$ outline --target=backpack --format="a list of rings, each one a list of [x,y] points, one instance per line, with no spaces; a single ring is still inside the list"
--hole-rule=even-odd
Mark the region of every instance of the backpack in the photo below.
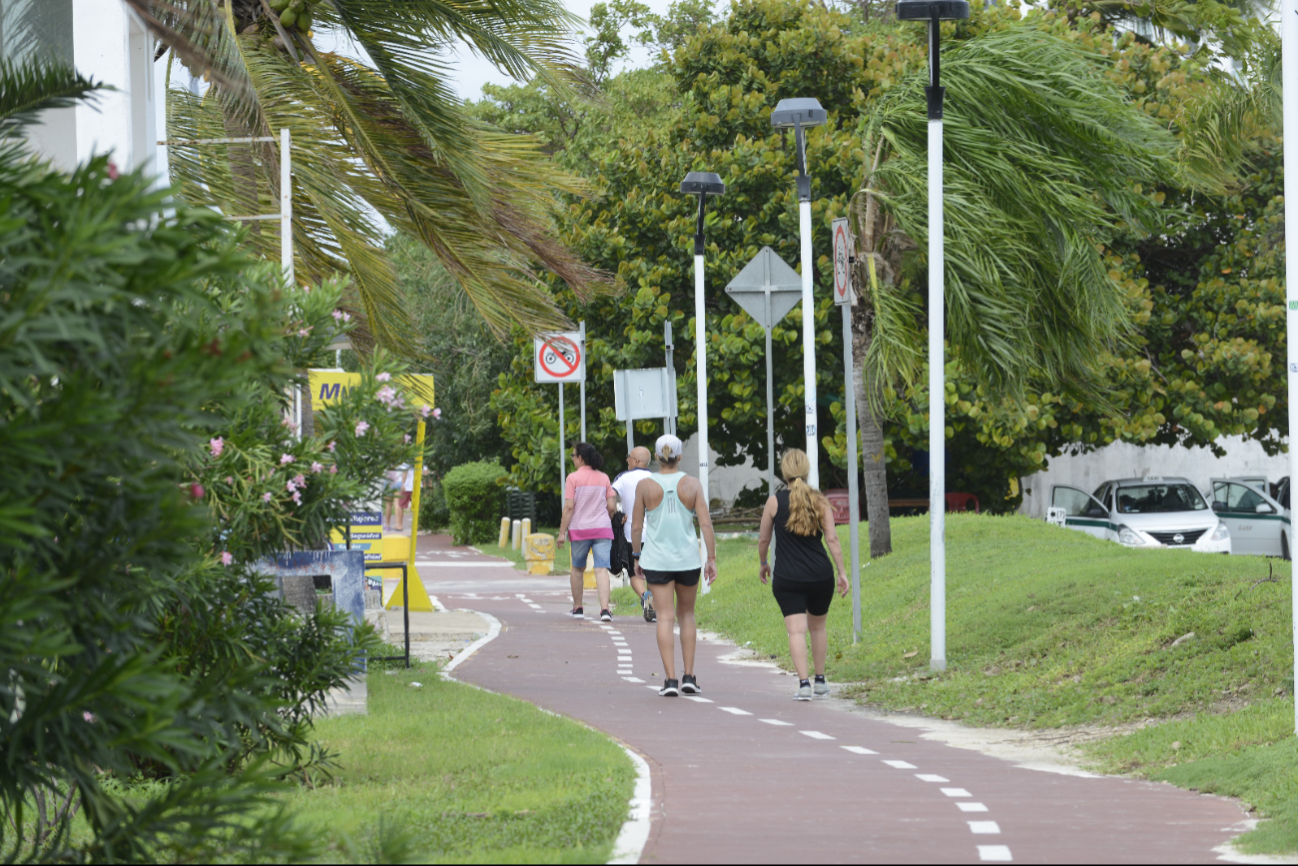
[[[610,554],[610,574],[617,574],[625,572],[629,575],[634,574],[634,562],[631,543],[626,537],[624,526],[625,522],[628,518],[619,508],[612,519],[614,535],[611,545]]]

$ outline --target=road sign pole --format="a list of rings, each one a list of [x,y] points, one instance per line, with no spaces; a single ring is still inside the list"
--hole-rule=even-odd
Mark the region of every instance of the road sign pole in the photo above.
[[[775,468],[773,400],[772,326],[768,324],[765,329],[766,399],[768,462],[768,496],[774,496]],[[765,293],[766,321],[771,322],[771,308],[770,287]]]
[[[831,223],[832,249],[834,264],[834,301],[841,308],[843,349],[847,448],[846,452],[849,496],[849,523],[852,596],[853,604],[853,642],[858,643],[861,629],[860,584],[859,495],[853,335],[851,325],[851,310],[855,299],[851,279],[851,243],[848,219],[840,218]],[[873,274],[873,259],[870,263]]]
[[[931,669],[938,672],[946,669],[945,503],[944,268],[943,153],[942,88],[939,83],[939,48],[940,24],[936,17],[929,24],[931,85],[928,89],[928,140],[927,144],[929,233],[928,240],[929,424],[931,585]]]
[[[665,359],[665,367],[668,372],[670,382],[674,383],[674,369],[673,365],[674,353],[673,331],[671,321],[664,321]],[[677,407],[675,389],[673,383],[669,401],[672,411],[667,420],[668,427],[667,432],[676,436],[676,417]]]
[[[1293,490],[1298,483],[1298,254],[1286,257],[1288,438],[1290,473],[1291,507],[1294,502]],[[1290,211],[1289,204],[1298,205],[1298,89],[1287,87],[1283,94],[1283,113],[1285,188],[1285,237],[1287,250],[1298,250],[1298,213]],[[1292,79],[1298,72],[1298,0],[1282,0],[1280,13],[1282,46],[1282,69],[1286,79]],[[1291,563],[1291,599],[1295,655],[1294,664],[1294,682],[1298,684],[1298,568]],[[1295,731],[1298,732],[1298,698],[1295,702]]]
[[[566,489],[566,457],[564,411],[564,382],[558,382],[559,394],[559,431],[558,438],[560,481],[560,494],[561,503]]]
[[[814,488],[819,488],[818,461],[817,400],[815,364],[815,334],[813,286],[812,233],[811,203],[809,198],[799,202],[801,244],[802,278],[803,355],[805,404],[806,450],[810,465],[808,484]]]
[[[586,423],[586,386],[585,377],[583,376],[580,381],[580,426],[581,440],[586,441],[587,432]],[[586,333],[584,320],[579,323],[579,331],[581,338],[582,353],[586,352],[585,344]]]
[[[709,463],[710,457],[708,435],[706,352],[706,337],[704,291],[704,257],[702,253],[702,233],[696,236],[695,274],[696,358],[698,412],[699,464],[699,477],[705,502],[710,508]],[[702,213],[704,196],[700,196],[700,213]]]

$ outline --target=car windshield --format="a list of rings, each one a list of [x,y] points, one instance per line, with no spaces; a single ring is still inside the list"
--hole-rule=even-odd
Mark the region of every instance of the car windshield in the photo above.
[[[1186,483],[1169,483],[1122,487],[1117,490],[1117,509],[1120,513],[1129,514],[1161,513],[1206,510],[1208,506],[1197,489]]]

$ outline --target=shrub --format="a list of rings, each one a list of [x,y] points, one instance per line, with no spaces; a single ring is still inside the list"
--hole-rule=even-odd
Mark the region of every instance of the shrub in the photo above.
[[[448,472],[442,484],[450,514],[450,523],[454,544],[486,543],[497,537],[500,518],[504,510],[505,493],[503,485],[508,473],[496,462],[479,461],[460,465]]]
[[[450,523],[450,513],[442,483],[432,476],[427,476],[421,490],[419,529],[432,531],[447,528]]]

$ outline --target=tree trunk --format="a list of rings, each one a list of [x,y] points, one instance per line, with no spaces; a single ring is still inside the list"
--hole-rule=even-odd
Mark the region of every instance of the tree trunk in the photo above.
[[[886,469],[886,455],[882,429],[871,407],[871,396],[878,400],[880,393],[879,385],[871,371],[867,369],[866,359],[872,338],[873,316],[864,303],[855,309],[852,319],[853,351],[857,362],[854,366],[854,386],[862,449],[864,482],[871,558],[879,558],[892,552]]]

